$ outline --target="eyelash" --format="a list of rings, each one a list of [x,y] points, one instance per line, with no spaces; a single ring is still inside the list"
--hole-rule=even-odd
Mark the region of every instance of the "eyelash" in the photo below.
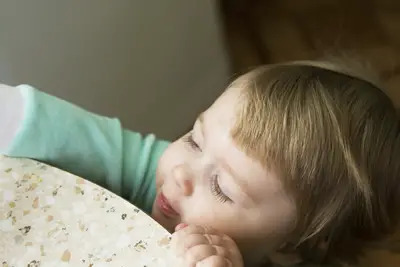
[[[223,203],[228,202],[232,202],[232,200],[223,193],[218,183],[218,175],[213,175],[210,179],[210,188],[212,193],[217,199]]]
[[[201,150],[198,144],[194,141],[193,137],[193,133],[191,132],[186,136],[185,136],[183,140],[194,150],[198,150],[201,151]]]

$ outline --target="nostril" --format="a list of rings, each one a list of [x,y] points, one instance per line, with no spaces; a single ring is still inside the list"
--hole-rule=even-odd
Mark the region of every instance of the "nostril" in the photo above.
[[[184,195],[189,196],[187,195],[191,195],[193,191],[193,187],[192,183],[189,179],[185,179],[183,182],[183,189]]]
[[[173,171],[174,179],[177,186],[185,196],[192,194],[193,188],[192,180],[191,177],[191,173],[187,166],[186,167],[183,163],[182,165],[176,166]]]

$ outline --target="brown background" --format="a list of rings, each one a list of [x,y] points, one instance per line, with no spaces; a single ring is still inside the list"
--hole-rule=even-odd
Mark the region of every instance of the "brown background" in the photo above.
[[[311,59],[327,55],[352,56],[369,63],[376,69],[397,106],[400,106],[400,1],[392,0],[280,0],[221,0],[221,9],[226,32],[227,43],[235,72],[242,72],[252,66],[265,63],[272,63],[290,60]]]
[[[388,93],[399,108],[400,104],[400,1],[380,0],[321,0],[317,1],[309,0],[221,0],[220,2],[227,43],[231,57],[234,73],[240,73],[255,65],[291,60],[312,59],[327,55],[352,56],[371,64],[379,74]],[[400,243],[395,241],[387,248],[377,248],[368,252],[358,265],[364,267],[400,266]]]

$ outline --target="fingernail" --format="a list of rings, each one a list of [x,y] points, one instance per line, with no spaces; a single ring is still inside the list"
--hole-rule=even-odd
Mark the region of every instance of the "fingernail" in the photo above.
[[[184,223],[182,223],[178,224],[175,228],[175,231],[178,231],[188,226],[188,225]]]

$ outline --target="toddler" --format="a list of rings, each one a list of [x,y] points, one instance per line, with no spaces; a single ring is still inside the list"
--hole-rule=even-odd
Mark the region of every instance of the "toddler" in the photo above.
[[[368,243],[384,237],[395,229],[400,211],[399,207],[400,139],[400,124],[393,104],[377,85],[365,77],[341,65],[327,62],[309,61],[262,66],[236,79],[210,108],[199,115],[191,131],[173,143],[156,139],[153,134],[145,136],[123,129],[119,121],[94,114],[26,85],[12,87],[0,86],[0,150],[3,154],[16,157],[29,157],[58,167],[88,179],[109,189],[127,199],[145,211],[173,234],[175,252],[183,258],[186,266],[224,267],[261,266],[268,263],[283,266],[326,263],[336,264],[353,260]]]

